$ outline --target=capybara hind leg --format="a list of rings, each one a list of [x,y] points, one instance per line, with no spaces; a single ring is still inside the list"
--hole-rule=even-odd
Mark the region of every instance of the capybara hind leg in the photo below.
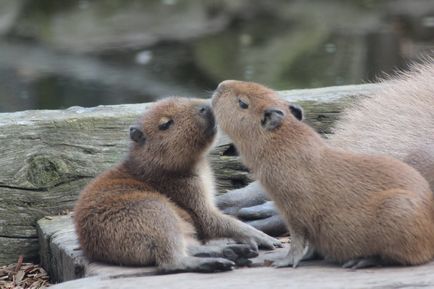
[[[417,196],[413,192],[402,190],[391,190],[380,193],[386,196],[378,208],[377,215],[378,224],[377,222],[375,233],[384,237],[378,252],[380,257],[387,262],[393,264],[412,265],[423,264],[433,259],[434,255],[434,231],[433,212],[432,197],[430,193],[425,199]]]
[[[304,236],[300,235],[290,228],[290,233],[291,239],[290,248],[288,253],[285,257],[281,257],[273,261],[273,266],[279,268],[291,266],[295,269],[308,251],[310,251],[306,247],[307,242]]]
[[[194,227],[181,216],[180,217],[178,208],[169,203],[159,203],[151,205],[152,210],[147,210],[148,208],[141,207],[143,213],[139,215],[141,220],[146,220],[146,224],[152,227],[145,230],[151,233],[153,246],[148,248],[153,252],[159,273],[194,272],[200,272],[207,273],[231,270],[235,264],[231,261],[223,258],[201,258],[190,256],[187,251],[187,246],[193,246],[198,243],[194,236]]]
[[[104,218],[95,218],[94,223],[88,230],[99,231],[97,235],[94,235],[92,242],[96,244],[89,254],[97,260],[126,265],[155,265],[176,263],[178,259],[186,254],[186,240],[189,236],[185,235],[184,228],[188,226],[176,213],[171,203],[164,199],[144,200],[138,199],[126,200],[119,198],[115,204],[111,204],[113,211]],[[91,232],[85,235],[92,237]]]

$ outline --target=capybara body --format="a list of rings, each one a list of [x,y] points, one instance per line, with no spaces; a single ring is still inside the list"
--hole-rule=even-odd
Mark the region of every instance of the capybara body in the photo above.
[[[253,247],[258,244],[265,247],[274,248],[278,241],[231,217],[222,214],[213,204],[214,180],[206,155],[213,142],[216,131],[214,117],[209,105],[202,100],[181,98],[168,98],[155,103],[130,129],[131,146],[126,158],[119,164],[96,177],[81,193],[74,210],[75,226],[81,246],[87,256],[92,260],[125,265],[157,265],[160,270],[166,272],[188,271],[209,272],[229,270],[234,265],[230,260],[224,259],[223,249],[218,252],[210,252],[198,242],[216,238],[231,238],[248,244]],[[249,251],[234,245],[229,248],[234,253],[252,255]],[[204,258],[193,257],[195,254],[208,257]]]
[[[282,99],[272,90],[258,84],[238,81],[223,81],[213,95],[213,108],[218,124],[231,138],[238,149],[242,159],[271,197],[287,223],[291,237],[291,246],[288,256],[274,262],[275,266],[297,265],[306,253],[307,248],[314,249],[327,259],[342,263],[349,267],[358,268],[387,263],[413,265],[425,263],[434,258],[434,217],[433,196],[428,183],[418,171],[401,161],[385,156],[362,154],[342,150],[328,144],[310,127],[302,122],[303,113],[301,108]]]

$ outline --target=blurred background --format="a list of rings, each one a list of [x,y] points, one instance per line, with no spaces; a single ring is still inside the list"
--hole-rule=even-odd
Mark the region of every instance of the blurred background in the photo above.
[[[169,95],[208,97],[219,82],[225,79],[236,79],[257,81],[278,89],[305,88],[349,84],[365,83],[407,66],[410,61],[434,54],[434,0],[428,0],[239,0],[0,0],[0,112],[34,109],[49,109],[106,104],[145,102]]]

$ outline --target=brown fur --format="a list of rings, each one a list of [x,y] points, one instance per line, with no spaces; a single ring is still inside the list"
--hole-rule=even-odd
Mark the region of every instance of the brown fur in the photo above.
[[[389,155],[405,162],[416,168],[429,181],[432,191],[434,188],[434,58],[421,65],[416,65],[408,72],[400,74],[396,77],[381,82],[381,88],[371,96],[363,99],[345,110],[336,125],[334,132],[328,141],[331,145],[357,152]]]
[[[297,265],[302,258],[307,245],[313,246],[320,254],[329,259],[341,262],[357,259],[381,258],[383,262],[413,265],[429,262],[434,256],[434,234],[433,195],[426,180],[413,168],[391,157],[352,153],[330,146],[311,128],[294,117],[288,103],[282,99],[273,91],[259,84],[236,81],[225,81],[220,84],[213,97],[213,109],[220,127],[231,137],[238,149],[245,164],[250,168],[274,201],[287,223],[291,236],[291,248],[286,258],[275,262],[277,266]],[[263,121],[268,119],[264,112],[271,109],[277,110],[282,113],[278,124]],[[248,104],[248,108],[244,109],[239,106],[239,99]]]
[[[219,258],[197,258],[190,256],[189,250],[198,244],[197,239],[204,241],[215,238],[231,238],[254,245],[258,244],[272,248],[278,241],[235,219],[220,213],[213,203],[214,186],[212,172],[206,159],[206,155],[215,137],[215,128],[214,117],[209,106],[204,101],[181,98],[170,98],[158,102],[142,116],[133,128],[138,135],[130,134],[133,141],[126,159],[116,166],[103,173],[91,182],[81,193],[75,208],[75,225],[81,245],[86,255],[93,260],[128,265],[146,265],[157,264],[162,271],[211,271],[226,270],[233,265],[230,261]],[[171,125],[164,130],[160,127],[169,121]]]

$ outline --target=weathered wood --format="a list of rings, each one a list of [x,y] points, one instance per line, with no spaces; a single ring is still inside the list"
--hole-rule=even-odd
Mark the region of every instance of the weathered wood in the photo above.
[[[265,288],[282,289],[353,289],[428,288],[434,288],[434,263],[413,267],[396,267],[355,270],[344,269],[324,262],[309,262],[297,268],[245,268],[223,273],[209,274],[188,273],[145,277],[122,278],[96,277],[82,279],[58,284],[49,289],[111,289],[143,288],[152,289],[168,288],[187,289],[231,289],[238,288],[261,289]]]
[[[68,281],[85,277],[100,276],[109,276],[118,278],[126,275],[137,274],[156,275],[156,268],[152,266],[146,267],[138,267],[118,266],[89,261],[84,255],[78,242],[77,236],[74,230],[71,213],[63,216],[45,217],[38,221],[37,226],[40,248],[41,266],[48,271],[50,278],[50,282],[55,283]],[[284,248],[280,248],[273,251],[261,251],[259,256],[251,260],[253,266],[257,267],[265,264],[266,258],[270,258],[270,252],[275,256],[283,256],[287,253],[288,247],[288,238],[285,238]],[[227,242],[224,240],[213,240],[212,243],[222,243]]]
[[[46,215],[61,214],[72,208],[79,192],[90,179],[120,160],[127,150],[128,142],[127,132],[130,125],[150,104],[133,104],[129,105],[102,106],[91,108],[74,107],[64,110],[42,110],[0,114],[0,146],[1,150],[0,171],[0,265],[16,261],[19,254],[23,254],[27,260],[37,259],[37,236],[35,227],[36,221]],[[337,118],[340,110],[354,97],[368,95],[376,89],[377,85],[360,85],[317,89],[285,91],[281,95],[291,101],[301,103],[306,111],[307,119],[319,132],[329,133],[329,127]],[[245,185],[249,181],[248,173],[241,165],[230,146],[230,140],[223,136],[218,141],[216,149],[212,151],[210,158],[218,180],[218,189],[220,193],[232,188]]]

